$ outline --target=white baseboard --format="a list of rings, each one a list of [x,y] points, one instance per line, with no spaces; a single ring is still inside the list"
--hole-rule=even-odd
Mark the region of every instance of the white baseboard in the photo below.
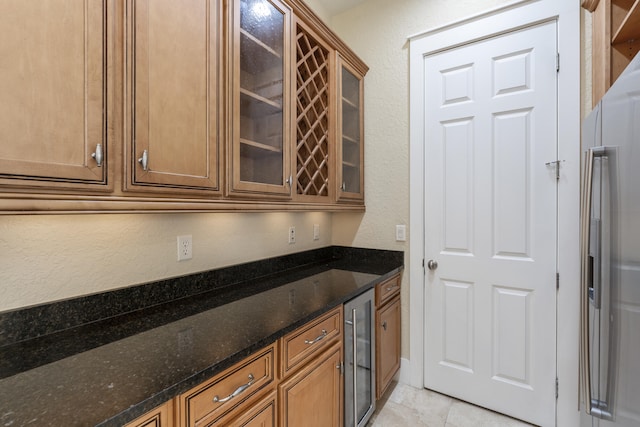
[[[401,358],[401,363],[398,380],[400,383],[412,386],[418,388],[422,388],[423,386],[421,378],[416,379],[412,373],[413,369],[412,369],[410,360],[405,358]]]

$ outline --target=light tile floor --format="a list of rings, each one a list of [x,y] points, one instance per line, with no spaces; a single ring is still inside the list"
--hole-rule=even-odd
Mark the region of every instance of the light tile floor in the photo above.
[[[530,424],[502,415],[459,400],[424,389],[420,390],[404,384],[397,384],[392,386],[378,403],[378,407],[367,427],[395,427],[414,426],[437,427],[531,427]]]

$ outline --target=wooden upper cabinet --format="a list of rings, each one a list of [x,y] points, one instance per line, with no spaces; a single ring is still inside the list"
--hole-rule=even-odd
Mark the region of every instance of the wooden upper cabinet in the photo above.
[[[236,195],[291,197],[290,145],[291,141],[291,117],[290,42],[291,12],[288,6],[278,0],[236,0],[231,2],[229,20],[230,36],[229,57],[230,94],[229,105],[230,135],[229,194]]]
[[[337,150],[338,178],[338,201],[349,201],[364,202],[364,155],[363,76],[346,62],[338,57],[338,91],[339,95],[338,104],[338,146]]]
[[[296,106],[295,175],[295,200],[330,203],[334,200],[335,165],[333,132],[335,124],[335,111],[333,107],[335,100],[334,64],[335,52],[315,32],[301,21],[296,18],[295,22],[296,60],[295,64],[296,82],[295,102]]]
[[[369,68],[300,0],[0,0],[0,55],[0,213],[45,212],[145,211],[290,210],[364,211],[363,120],[363,78]]]
[[[592,12],[592,99],[593,105],[597,104],[604,94],[615,81],[633,58],[640,50],[640,0],[582,0],[582,7]]]
[[[128,0],[127,5],[128,79],[127,122],[125,158],[127,189],[148,191],[205,192],[214,194],[220,190],[219,161],[221,157],[219,147],[219,134],[222,120],[221,111],[220,60],[222,0]]]
[[[107,15],[111,16],[112,1],[82,1],[52,0],[46,1],[0,0],[0,49],[2,60],[0,67],[0,183],[7,187],[53,188],[58,190],[77,189],[88,191],[109,191],[110,145],[108,141],[106,122],[111,113],[111,99],[108,100],[107,64],[108,48],[112,46],[113,33],[107,26]]]

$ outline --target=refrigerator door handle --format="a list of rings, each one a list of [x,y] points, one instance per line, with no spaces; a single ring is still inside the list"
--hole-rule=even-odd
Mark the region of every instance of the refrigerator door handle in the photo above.
[[[601,305],[602,282],[602,220],[591,218],[594,165],[594,159],[599,158],[606,158],[610,152],[610,147],[598,146],[586,150],[584,176],[582,189],[581,218],[581,240],[580,244],[581,262],[580,311],[580,336],[579,361],[580,389],[587,414],[606,419],[612,419],[611,409],[607,402],[593,398],[591,384],[591,369],[589,332],[589,304],[591,300],[596,309],[600,309]]]
[[[589,314],[588,309],[588,289],[592,267],[589,255],[590,227],[591,197],[594,153],[592,149],[585,151],[585,165],[583,182],[581,196],[581,235],[580,248],[581,270],[580,303],[580,329],[579,352],[579,367],[580,389],[582,399],[578,399],[585,402],[585,409],[587,414],[591,414],[591,387],[589,351],[588,318]]]
[[[586,284],[589,300],[597,310],[601,308],[602,271],[602,225],[600,219],[592,218],[590,220],[590,240],[588,258],[588,280]]]

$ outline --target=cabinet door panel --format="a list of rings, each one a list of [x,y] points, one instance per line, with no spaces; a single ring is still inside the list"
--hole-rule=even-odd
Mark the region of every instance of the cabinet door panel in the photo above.
[[[205,189],[218,190],[218,101],[219,95],[218,71],[219,61],[218,51],[220,20],[220,0],[135,0],[131,7],[132,57],[132,151],[132,184],[164,186],[179,188]],[[138,160],[146,157],[146,166]]]
[[[290,196],[290,167],[289,163],[290,149],[290,72],[289,68],[290,48],[290,12],[287,6],[276,0],[238,0],[233,3],[230,17],[231,39],[230,54],[231,98],[232,126],[231,131],[230,194],[252,194],[263,196]]]
[[[280,399],[282,407],[281,426],[304,426],[308,427],[341,426],[342,420],[343,396],[342,392],[343,382],[339,367],[342,360],[342,349],[340,345],[336,345],[310,363],[298,373],[280,385]]]
[[[364,131],[363,122],[363,77],[358,75],[356,71],[340,59],[338,81],[340,97],[338,103],[338,113],[339,127],[338,138],[339,144],[337,152],[338,160],[338,200],[364,202],[364,140],[363,135]]]
[[[400,366],[400,328],[401,326],[400,297],[398,296],[379,310],[376,316],[377,320],[376,330],[377,330],[376,344],[377,380],[376,397],[379,399],[384,393]]]
[[[2,182],[11,185],[77,187],[92,183],[105,187],[107,176],[106,159],[100,168],[92,156],[99,144],[105,157],[107,149],[106,128],[106,59],[107,33],[106,23],[107,1],[84,1],[50,0],[44,1],[0,0],[0,26],[2,33],[0,40],[0,95],[0,178],[11,178]]]

